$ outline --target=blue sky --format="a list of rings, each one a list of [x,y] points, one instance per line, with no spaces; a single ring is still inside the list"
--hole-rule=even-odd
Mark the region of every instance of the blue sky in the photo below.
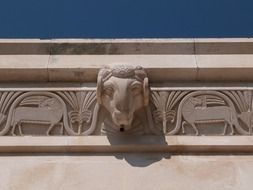
[[[253,37],[253,0],[0,0],[0,38],[170,38],[213,37]]]

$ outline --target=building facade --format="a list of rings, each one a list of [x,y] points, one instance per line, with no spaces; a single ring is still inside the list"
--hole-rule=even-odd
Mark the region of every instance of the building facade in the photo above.
[[[211,189],[251,189],[253,184],[251,179],[253,170],[253,131],[253,39],[152,39],[72,40],[0,40],[0,47],[0,165],[1,189],[42,189],[118,189]]]

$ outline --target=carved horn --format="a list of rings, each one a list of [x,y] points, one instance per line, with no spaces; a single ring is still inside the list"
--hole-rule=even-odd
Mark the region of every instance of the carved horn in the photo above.
[[[143,87],[144,101],[144,106],[148,106],[149,102],[149,93],[150,95],[149,84],[148,79],[146,76],[143,81]]]
[[[97,80],[97,84],[96,95],[98,104],[101,104],[102,102],[102,96],[101,98],[102,91],[102,87],[103,83],[102,85],[103,80],[102,82],[103,77],[103,73],[104,73],[103,69],[101,69],[98,74]]]
[[[100,70],[98,74],[97,80],[97,84],[96,95],[98,104],[102,104],[102,96],[103,82],[108,79],[111,75],[111,73],[109,69],[104,68]]]

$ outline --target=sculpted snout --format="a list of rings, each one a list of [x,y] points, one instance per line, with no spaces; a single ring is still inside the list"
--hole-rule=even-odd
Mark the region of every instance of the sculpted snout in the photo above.
[[[133,120],[133,115],[132,113],[123,111],[115,110],[112,114],[112,118],[115,124],[119,126],[127,126],[131,125],[131,124]]]
[[[125,88],[123,90],[122,88],[115,91],[112,103],[113,105],[111,110],[112,118],[115,124],[119,126],[126,126],[131,125],[131,124],[133,120],[134,105],[132,104],[134,101],[134,97],[130,96],[132,95],[127,91],[127,85],[122,85],[123,87],[125,86]]]
[[[116,90],[115,93],[113,100],[114,98],[114,105],[115,109],[116,109],[120,112],[129,112],[129,111],[131,108],[131,104],[132,100],[131,102],[132,97],[130,95],[126,90],[127,89],[124,89],[120,90]]]

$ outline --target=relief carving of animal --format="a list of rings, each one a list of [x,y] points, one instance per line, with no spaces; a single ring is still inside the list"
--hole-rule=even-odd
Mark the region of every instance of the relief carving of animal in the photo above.
[[[234,134],[234,122],[236,119],[236,115],[232,108],[225,106],[204,107],[200,106],[202,105],[202,99],[198,98],[195,98],[191,97],[185,103],[182,108],[182,115],[185,120],[182,124],[183,133],[184,133],[184,129],[186,124],[188,123],[194,130],[197,136],[199,134],[198,130],[195,124],[200,123],[206,123],[223,122],[225,123],[223,135],[225,135],[225,134],[227,130],[227,125],[229,125],[231,133],[229,134]]]
[[[87,135],[91,134],[95,131],[97,122],[97,116],[99,108],[97,104],[94,109],[94,116],[92,119],[90,127],[81,133],[77,132],[73,129],[69,123],[68,115],[67,111],[67,107],[61,96],[65,96],[60,92],[56,93],[44,91],[31,91],[29,92],[25,92],[18,96],[12,103],[9,109],[9,112],[6,121],[5,125],[1,131],[0,130],[0,135],[4,135],[8,133],[12,127],[11,133],[15,136],[15,128],[18,126],[20,134],[22,135],[22,128],[21,123],[42,124],[49,127],[47,131],[48,136],[53,127],[58,124],[62,126],[61,133],[64,129],[68,135]],[[20,104],[23,100],[30,97],[48,97],[35,106],[25,106]]]
[[[19,132],[22,136],[22,129],[21,125],[22,123],[43,124],[49,125],[49,127],[46,133],[49,136],[50,132],[55,125],[60,124],[62,127],[62,131],[63,133],[63,128],[62,123],[60,123],[61,120],[63,116],[63,109],[61,103],[55,98],[49,98],[40,103],[38,107],[19,107],[15,108],[13,112],[11,125],[12,127],[12,134],[15,135],[15,130],[17,125],[18,126]]]
[[[172,135],[179,134],[180,130],[184,133],[185,124],[189,124],[194,130],[196,135],[200,134],[199,133],[196,124],[201,123],[208,123],[225,122],[223,135],[225,134],[228,126],[230,127],[230,133],[231,135],[235,133],[235,129],[239,134],[244,135],[250,135],[250,132],[243,129],[240,125],[238,121],[238,116],[233,103],[229,98],[229,97],[222,93],[218,91],[196,91],[188,94],[182,99],[178,107],[176,123],[172,130],[166,133],[168,135]],[[205,95],[210,95],[218,97],[223,100],[228,105],[216,106],[217,105],[209,106],[205,105],[202,98],[198,98],[197,96],[202,96]]]
[[[98,103],[104,107],[110,114],[113,122],[113,126],[115,130],[123,132],[128,130],[132,128],[132,123],[134,119],[134,115],[136,111],[147,106],[149,103],[149,88],[147,75],[143,68],[139,67],[125,66],[116,66],[112,68],[108,69],[101,69],[98,75],[97,88],[97,97]]]

